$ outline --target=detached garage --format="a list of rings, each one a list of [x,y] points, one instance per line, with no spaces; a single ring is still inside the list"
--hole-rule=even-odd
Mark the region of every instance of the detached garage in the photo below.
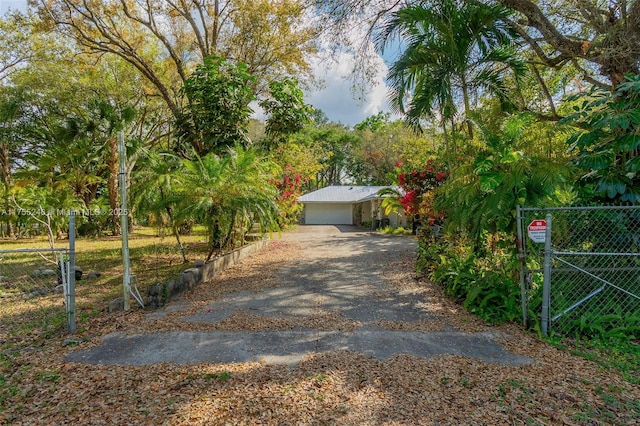
[[[384,219],[380,207],[381,198],[378,194],[379,190],[387,187],[381,186],[329,186],[302,196],[297,201],[304,204],[303,223],[309,225],[360,225],[365,222],[372,223]]]

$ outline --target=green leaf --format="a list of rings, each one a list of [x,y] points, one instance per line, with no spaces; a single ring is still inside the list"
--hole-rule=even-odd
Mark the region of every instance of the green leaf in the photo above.
[[[624,115],[618,115],[611,117],[611,119],[609,125],[611,128],[613,130],[617,128],[624,130],[628,130],[630,125],[630,120],[628,116]]]
[[[510,151],[503,157],[501,163],[506,164],[515,162],[519,160],[523,157],[523,153],[518,151]]]
[[[628,187],[627,186],[626,190],[622,196],[620,197],[622,201],[633,203],[640,203],[640,188]]]
[[[630,172],[636,173],[640,172],[640,156],[635,156],[626,162],[625,167],[626,170]]]
[[[491,192],[501,184],[505,176],[504,172],[494,172],[480,176],[480,190],[487,192]]]
[[[576,162],[578,166],[584,170],[597,170],[604,169],[613,165],[615,158],[614,154],[611,151],[607,150],[593,153],[587,153],[578,158]]]
[[[633,151],[640,147],[640,134],[627,134],[616,139],[615,144],[620,151]]]
[[[640,110],[637,109],[630,111],[628,114],[632,123],[636,126],[640,125]]]
[[[619,176],[608,176],[601,179],[598,185],[598,192],[602,193],[606,193],[607,197],[611,198],[615,198],[619,194],[624,194],[627,187],[626,182]]]
[[[597,131],[590,132],[586,132],[580,133],[575,136],[575,145],[581,148],[586,148],[594,145],[600,140],[601,136],[601,132]]]
[[[494,166],[494,162],[492,158],[493,157],[479,157],[475,162],[475,168],[474,173],[479,174],[485,173],[491,170]]]
[[[624,94],[626,92],[640,92],[640,80],[637,75],[636,76],[626,77],[627,81],[619,84],[616,88],[616,92]]]
[[[473,287],[468,291],[464,303],[463,302],[464,307],[469,308],[469,307],[480,294],[483,290],[483,286],[477,282],[475,282]]]

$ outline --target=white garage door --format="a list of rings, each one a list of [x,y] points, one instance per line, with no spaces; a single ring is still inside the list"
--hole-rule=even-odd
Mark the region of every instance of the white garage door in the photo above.
[[[306,204],[305,209],[305,223],[311,225],[327,224],[342,225],[344,224],[349,225],[353,225],[352,212],[352,205],[347,203],[323,203],[321,204]]]

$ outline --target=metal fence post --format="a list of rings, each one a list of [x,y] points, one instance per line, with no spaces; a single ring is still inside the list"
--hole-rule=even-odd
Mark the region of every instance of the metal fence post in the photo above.
[[[75,300],[75,236],[76,230],[75,215],[75,211],[71,210],[69,214],[69,260],[67,268],[68,280],[68,299],[66,304],[67,308],[67,314],[70,333],[75,333],[76,329]]]
[[[548,335],[550,300],[551,288],[551,267],[552,247],[551,243],[552,229],[552,215],[547,212],[546,219],[545,244],[544,257],[544,270],[543,293],[541,320],[541,330],[544,336],[548,336]]]
[[[117,134],[118,140],[118,146],[120,161],[120,168],[119,179],[121,199],[120,204],[122,247],[123,271],[123,306],[125,311],[130,310],[131,281],[130,270],[130,264],[128,240],[128,217],[127,202],[126,169],[126,149],[124,141],[124,133],[121,129]]]
[[[525,328],[527,327],[528,315],[527,290],[525,280],[525,263],[524,246],[522,224],[522,215],[521,208],[518,204],[516,207],[517,219],[517,253],[520,271],[519,270],[521,294],[521,304],[523,319],[523,324]]]

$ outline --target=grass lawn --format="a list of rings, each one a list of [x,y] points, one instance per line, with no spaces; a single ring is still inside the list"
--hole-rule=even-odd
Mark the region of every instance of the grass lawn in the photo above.
[[[54,269],[52,261],[33,254],[6,255],[2,256],[0,275],[7,277],[0,284],[0,322],[2,326],[0,333],[0,351],[26,344],[25,336],[33,345],[32,338],[45,338],[64,331],[67,326],[63,294],[54,290],[58,283],[56,277],[29,277],[39,267]],[[80,238],[76,240],[76,263],[84,272],[83,279],[76,283],[76,308],[78,329],[82,328],[83,319],[96,315],[105,310],[111,300],[122,297],[123,285],[122,243],[120,237],[105,236],[101,238]],[[130,235],[129,242],[131,270],[137,277],[137,285],[144,302],[147,286],[166,280],[186,268],[174,237],[169,234],[162,236],[156,228],[136,228]],[[204,229],[196,228],[191,235],[181,237],[188,260],[192,262],[197,259],[204,260],[207,254],[207,244]],[[49,247],[45,237],[27,239],[11,240],[0,240],[0,250]],[[56,248],[68,248],[68,240],[57,240]],[[100,272],[100,277],[87,279],[87,274],[91,271]],[[10,271],[23,279],[11,279]],[[137,308],[136,302],[131,298],[132,308]]]

